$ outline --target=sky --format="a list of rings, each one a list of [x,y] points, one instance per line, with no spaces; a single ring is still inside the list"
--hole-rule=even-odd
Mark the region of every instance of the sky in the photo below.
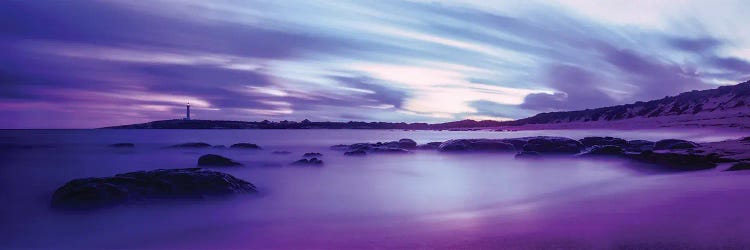
[[[427,122],[433,123],[466,119],[485,120],[506,120],[527,117],[540,112],[583,109],[656,99],[690,90],[713,88],[750,80],[750,15],[746,14],[750,1],[648,1],[644,0],[580,1],[484,1],[480,0],[424,1],[291,1],[158,0],[144,1],[11,1],[0,1],[0,121],[0,128],[88,128],[182,118],[187,101],[191,104],[193,118],[249,121],[272,120]]]

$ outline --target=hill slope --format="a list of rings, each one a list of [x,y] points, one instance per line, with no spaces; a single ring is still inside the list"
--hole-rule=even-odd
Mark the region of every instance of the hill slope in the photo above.
[[[744,115],[750,114],[750,81],[730,86],[723,86],[713,89],[687,92],[677,95],[651,101],[592,109],[574,111],[541,113],[531,117],[502,123],[506,125],[549,124],[556,123],[610,121],[614,121],[638,118],[652,118],[686,116],[709,117],[713,114],[720,117],[733,114]]]

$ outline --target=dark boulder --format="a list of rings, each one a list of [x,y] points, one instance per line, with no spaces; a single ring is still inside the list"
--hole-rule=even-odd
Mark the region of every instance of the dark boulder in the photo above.
[[[344,155],[351,156],[363,156],[367,154],[366,150],[358,149],[356,150],[348,151],[344,153]]]
[[[619,138],[611,137],[586,137],[580,140],[580,141],[585,147],[600,146],[608,145],[621,146],[625,146],[627,143],[627,141],[623,139]]]
[[[399,148],[408,149],[412,149],[417,147],[417,143],[413,140],[404,138],[405,139],[400,139],[398,142],[398,146]]]
[[[746,170],[750,170],[750,162],[738,162],[734,164],[729,168],[724,171],[735,171]]]
[[[114,177],[96,178],[85,178],[72,180],[56,190],[51,201],[51,206],[56,209],[91,209],[107,207],[150,199],[182,199],[189,198],[193,199],[247,193],[257,193],[256,188],[252,184],[228,174],[197,168],[189,168],[187,169],[164,169],[149,171],[141,171],[115,175]]]
[[[430,142],[425,144],[419,145],[418,144],[417,149],[424,150],[434,150],[438,149],[442,142]]]
[[[314,158],[306,159],[301,159],[292,163],[292,165],[307,166],[319,166],[323,164],[323,161],[317,158],[313,157]]]
[[[191,143],[186,143],[174,145],[170,146],[170,148],[206,148],[211,147],[211,145],[207,143],[199,142],[195,142]]]
[[[620,156],[624,155],[625,151],[619,146],[611,145],[595,145],[590,149],[586,152],[580,154],[580,156]]]
[[[517,153],[515,156],[516,159],[539,159],[543,156],[540,153],[532,151],[524,151]]]
[[[716,167],[716,162],[718,159],[716,155],[704,155],[682,152],[649,151],[645,151],[640,153],[629,153],[625,155],[629,158],[645,162],[657,164],[675,170],[695,170],[708,169]]]
[[[135,147],[135,144],[131,143],[117,143],[113,144],[110,144],[109,147],[118,148],[131,148]]]
[[[696,143],[690,141],[678,139],[664,139],[666,140],[661,140],[656,142],[654,145],[653,150],[660,150],[681,149],[685,149],[694,148],[698,146]]]
[[[516,152],[516,148],[511,144],[498,139],[458,139],[454,140],[450,140],[442,143],[439,147],[439,151],[448,152],[473,151],[480,152],[478,151],[491,152]]]
[[[231,145],[230,148],[235,149],[261,149],[261,147],[255,144],[249,143],[238,143]]]
[[[579,141],[568,138],[562,137],[536,137],[528,140],[526,144],[522,147],[524,151],[533,151],[538,152],[542,154],[575,154],[580,153],[584,146]]]
[[[201,166],[238,166],[243,165],[230,159],[219,155],[211,154],[207,154],[202,156],[198,159],[198,165]]]
[[[527,143],[528,139],[526,138],[511,138],[509,139],[503,139],[500,141],[507,143],[512,144],[516,150],[521,151],[524,145]]]
[[[653,150],[654,143],[653,141],[641,140],[632,140],[628,141],[625,147],[624,146],[625,151],[632,152],[641,152],[651,150]]]
[[[304,154],[303,153],[303,157],[307,158],[312,157],[320,157],[324,155],[321,153],[313,152],[309,152]]]

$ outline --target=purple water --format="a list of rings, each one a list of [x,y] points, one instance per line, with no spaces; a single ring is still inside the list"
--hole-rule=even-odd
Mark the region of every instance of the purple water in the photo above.
[[[620,248],[748,247],[750,242],[745,236],[750,232],[750,202],[745,196],[750,189],[750,173],[713,170],[682,173],[648,172],[649,166],[625,161],[557,158],[540,161],[516,161],[511,154],[442,154],[431,150],[405,155],[369,155],[365,157],[346,157],[327,146],[343,143],[386,141],[409,137],[420,143],[458,138],[501,138],[537,135],[559,135],[578,139],[590,135],[608,135],[631,139],[683,138],[698,141],[714,141],[745,136],[742,132],[722,132],[699,130],[612,131],[597,130],[498,132],[484,131],[458,132],[438,131],[318,130],[27,130],[23,131],[0,131],[0,142],[52,146],[0,151],[0,248],[222,248],[542,248]],[[217,153],[244,163],[245,167],[216,169],[249,181],[259,187],[262,195],[221,200],[156,202],[80,213],[61,213],[49,209],[49,199],[56,188],[74,178],[109,175],[138,170],[193,167],[201,153]],[[244,151],[225,149],[161,149],[168,145],[194,141],[228,145],[239,142],[257,143],[265,149],[260,151]],[[322,168],[300,168],[287,166],[306,152],[321,152],[326,165]],[[113,149],[105,145],[119,142],[136,142],[136,149]],[[270,154],[275,150],[292,151],[289,155]]]

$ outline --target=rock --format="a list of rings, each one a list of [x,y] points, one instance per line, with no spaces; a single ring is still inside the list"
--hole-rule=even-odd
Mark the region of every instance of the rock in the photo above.
[[[579,153],[585,147],[579,141],[568,138],[562,137],[536,137],[528,140],[526,144],[522,147],[524,151],[533,151],[538,152],[541,154],[575,154]]]
[[[459,139],[455,140],[450,140],[442,143],[439,147],[439,151],[447,152],[466,151],[476,151],[499,152],[515,152],[516,150],[513,145],[502,140],[494,139]]]
[[[291,152],[289,151],[273,151],[272,154],[283,154],[281,155],[287,154],[291,154]]]
[[[716,167],[715,161],[718,159],[716,155],[700,155],[687,152],[676,152],[654,151],[645,151],[640,153],[634,153],[624,154],[629,158],[645,162],[658,164],[676,170],[695,170],[708,169]]]
[[[143,171],[120,174],[113,177],[95,178],[85,178],[72,180],[56,190],[51,201],[51,206],[56,209],[91,209],[108,207],[150,199],[171,199],[200,198],[257,192],[255,186],[250,183],[228,174],[197,168],[189,168],[187,169],[162,169],[150,171]]]
[[[307,159],[303,159],[293,162],[292,165],[318,165],[318,166],[323,164],[323,161],[317,158],[313,157],[314,158]]]
[[[430,142],[425,144],[419,145],[418,144],[417,149],[424,150],[434,150],[438,149],[442,142]]]
[[[348,151],[344,153],[344,155],[351,156],[363,156],[367,154],[366,150],[358,149],[356,150]]]
[[[661,140],[656,142],[654,145],[653,150],[679,149],[683,149],[694,148],[698,146],[696,143],[690,141],[678,139],[664,139],[666,140]]]
[[[249,143],[238,143],[231,145],[230,148],[237,149],[261,149],[261,147],[255,144]]]
[[[632,152],[641,152],[651,150],[653,150],[654,142],[645,140],[629,140],[624,148],[625,151]]]
[[[595,145],[588,151],[580,154],[579,156],[620,156],[624,155],[625,151],[619,146],[611,145]]]
[[[320,157],[324,155],[322,153],[312,152],[308,152],[310,153],[306,153],[302,156],[306,158],[313,157]]]
[[[627,143],[627,141],[623,139],[619,138],[611,137],[586,137],[580,140],[580,141],[585,147],[600,146],[608,145],[621,146],[625,146]]]
[[[211,147],[211,145],[206,143],[200,142],[195,142],[191,143],[186,143],[174,145],[170,146],[170,148],[206,148]]]
[[[398,146],[399,148],[408,149],[412,149],[417,147],[417,143],[413,140],[404,138],[405,139],[400,139],[398,142]]]
[[[533,151],[524,151],[517,153],[515,156],[516,159],[540,159],[542,155],[540,153]]]
[[[369,152],[376,153],[411,153],[411,152],[405,149],[400,148],[386,147],[374,147],[369,149]]]
[[[501,141],[503,142],[512,144],[515,148],[515,149],[520,151],[525,144],[527,143],[528,139],[526,138],[512,138],[508,139],[502,139]]]
[[[729,168],[724,171],[733,171],[746,170],[750,170],[750,162],[738,162],[734,164]]]
[[[201,166],[239,166],[243,164],[234,161],[230,159],[219,155],[211,154],[205,154],[198,159],[198,165]]]
[[[135,147],[135,144],[131,143],[114,143],[116,144],[112,144],[108,145],[109,147],[120,148],[131,148]]]

